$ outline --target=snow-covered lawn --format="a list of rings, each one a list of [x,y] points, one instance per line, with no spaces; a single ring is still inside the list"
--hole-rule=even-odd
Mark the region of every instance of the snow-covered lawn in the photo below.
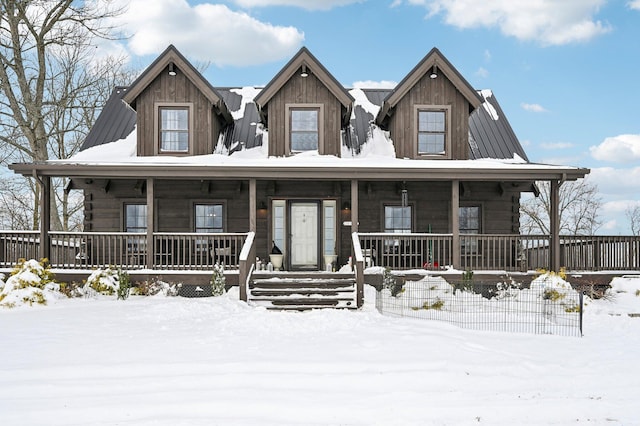
[[[133,296],[123,302],[114,296],[59,300],[46,306],[25,306],[0,310],[0,425],[25,425],[471,425],[568,425],[640,425],[638,402],[640,392],[640,318],[628,317],[627,312],[640,312],[640,279],[616,279],[612,300],[593,301],[585,307],[584,338],[472,331],[435,321],[381,316],[374,308],[375,291],[367,286],[365,307],[359,311],[326,310],[301,313],[270,312],[239,302],[237,290],[216,298],[145,297]]]

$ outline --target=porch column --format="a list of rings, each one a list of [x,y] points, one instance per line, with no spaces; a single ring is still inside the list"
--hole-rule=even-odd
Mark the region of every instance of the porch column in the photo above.
[[[40,259],[50,259],[50,239],[49,235],[51,218],[51,178],[48,176],[36,176],[36,180],[40,187],[40,243],[38,251],[38,255]]]
[[[363,262],[356,262],[355,255],[353,251],[353,242],[352,245],[352,261],[356,271],[356,304],[359,309],[363,306],[364,298],[364,267]],[[359,231],[359,223],[358,187],[359,181],[354,179],[355,180],[351,180],[351,228],[352,234]]]
[[[155,229],[154,216],[154,178],[147,178],[146,183],[146,194],[147,198],[146,202],[147,208],[147,226],[146,245],[147,249],[146,264],[147,269],[154,269],[155,254],[155,250],[153,238],[153,233]]]
[[[351,183],[351,229],[352,233],[354,232],[358,232],[358,220],[359,222],[358,213],[358,180],[352,180]]]
[[[256,191],[256,179],[250,179],[249,182],[249,231],[256,232],[257,228],[257,213],[256,211],[257,207],[256,196],[257,198]]]
[[[560,240],[559,236],[560,228],[559,205],[559,192],[561,181],[553,180],[550,183],[550,231],[551,236],[550,247],[550,270],[557,272],[560,268]]]
[[[459,227],[459,180],[453,180],[451,184],[451,215],[450,219],[452,238],[452,266],[456,269],[461,269],[461,251]]]

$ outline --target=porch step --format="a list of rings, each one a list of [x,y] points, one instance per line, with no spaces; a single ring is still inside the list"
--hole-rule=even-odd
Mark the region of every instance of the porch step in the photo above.
[[[255,273],[249,283],[248,296],[249,301],[255,305],[263,306],[270,310],[305,310],[329,308],[339,308],[356,309],[356,288],[355,279],[352,274],[322,273],[313,272],[309,273]]]

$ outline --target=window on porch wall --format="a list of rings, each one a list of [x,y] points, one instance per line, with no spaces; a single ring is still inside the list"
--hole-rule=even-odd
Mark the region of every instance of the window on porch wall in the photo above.
[[[481,210],[479,206],[461,206],[459,209],[459,225],[461,253],[464,254],[479,254],[479,250],[478,241],[474,238],[465,238],[462,234],[481,234]]]
[[[194,231],[197,233],[220,233],[224,232],[224,226],[223,205],[215,203],[208,203],[204,204],[195,204],[194,207]],[[210,255],[215,261],[219,258],[231,256],[225,251],[230,251],[230,247],[218,247],[206,239],[197,239],[195,243],[195,248],[196,256],[202,256],[206,257]]]
[[[137,233],[146,232],[147,230],[147,205],[139,203],[127,203],[125,205],[124,226],[125,232]],[[146,237],[134,237],[132,238],[127,238],[127,252],[131,254],[140,253],[146,251]]]
[[[412,206],[402,207],[404,206],[385,205],[384,207],[385,233],[412,233]],[[385,240],[385,252],[389,253],[399,250],[400,242],[399,240]]]

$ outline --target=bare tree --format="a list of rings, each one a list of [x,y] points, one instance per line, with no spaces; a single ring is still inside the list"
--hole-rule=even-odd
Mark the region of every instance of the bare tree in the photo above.
[[[629,221],[632,235],[636,236],[640,236],[640,205],[628,206],[625,211],[625,215]]]
[[[602,205],[602,201],[598,191],[597,185],[593,184],[587,179],[582,179],[577,181],[565,182],[560,186],[559,199],[560,233],[566,235],[593,235],[601,225],[599,214]],[[521,217],[521,232],[525,234],[550,234],[550,223],[549,219],[551,214],[550,185],[549,181],[537,182],[540,193],[538,197],[528,199],[522,202],[520,207]]]
[[[97,40],[111,37],[116,30],[108,24],[110,18],[122,12],[112,8],[109,0],[82,1],[72,0],[0,0],[0,158],[2,166],[18,161],[37,162],[57,158],[66,158],[77,151],[81,142],[95,120],[98,105],[103,105],[114,84],[122,77],[123,58],[108,58],[100,60],[95,57]],[[68,192],[63,191],[65,179],[58,179],[53,182],[51,227],[55,229],[69,229],[70,219],[77,208],[71,205]],[[17,202],[28,198],[32,203],[30,228],[38,228],[39,187],[32,182],[23,181],[21,186],[15,177],[4,196],[13,195]]]

